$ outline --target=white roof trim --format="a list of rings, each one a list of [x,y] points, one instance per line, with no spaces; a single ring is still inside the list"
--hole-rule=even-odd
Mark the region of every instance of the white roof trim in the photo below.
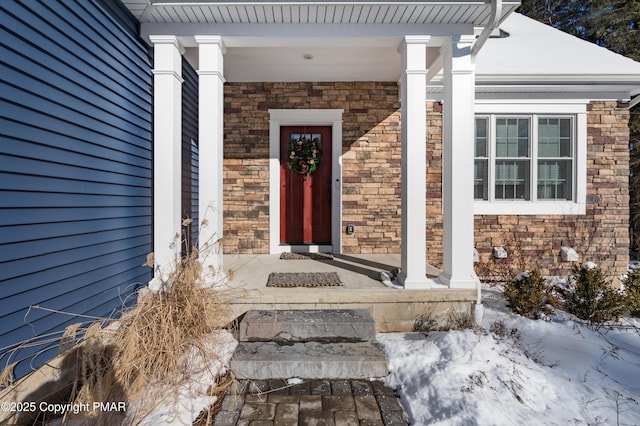
[[[482,74],[477,76],[476,80],[478,84],[499,82],[502,83],[537,84],[559,84],[563,83],[582,84],[594,84],[603,81],[603,74],[583,74],[577,75],[555,74],[534,75],[528,74],[511,74],[507,75],[503,74]],[[640,85],[640,74],[613,74],[606,77],[606,82],[611,83]]]
[[[218,24],[261,23],[272,24],[276,23],[365,24],[465,24],[484,25],[490,17],[491,5],[485,0],[410,1],[387,0],[383,1],[363,1],[359,0],[339,1],[320,1],[308,0],[286,1],[269,1],[265,0],[241,1],[228,0],[223,2],[207,1],[145,0],[123,0],[124,4],[141,23],[213,23]],[[512,0],[504,2],[505,14],[517,8],[521,2]]]
[[[315,1],[311,0],[281,1],[256,0],[252,1],[228,0],[223,2],[166,0],[123,0],[124,5],[141,21],[141,36],[169,34],[176,36],[187,50],[186,56],[197,68],[197,50],[194,35],[214,34],[223,37],[229,50],[225,58],[225,75],[228,81],[349,81],[359,80],[397,81],[400,70],[400,59],[395,48],[406,35],[430,35],[433,41],[429,55],[437,55],[437,41],[452,34],[466,34],[476,26],[482,26],[491,15],[491,2],[487,0],[411,1],[396,0],[372,1]],[[509,36],[489,38],[476,59],[476,92],[490,96],[501,93],[589,95],[596,98],[613,97],[620,99],[634,98],[640,91],[640,63],[574,37],[512,11],[519,5],[519,1],[505,1],[500,29]],[[441,94],[441,75],[436,72],[437,66],[429,64],[432,71],[426,93]],[[311,62],[301,59],[309,52],[315,57]]]
[[[509,36],[489,39],[477,58],[476,63],[479,79],[484,81],[527,82],[569,82],[586,83],[593,81],[640,83],[640,63],[596,45],[585,41],[527,17],[513,12],[499,27]]]
[[[562,93],[596,99],[629,99],[640,86],[640,63],[596,45],[570,35],[517,13],[513,13],[503,21],[500,27],[508,36],[489,39],[476,61],[476,93]],[[438,93],[440,84],[435,78],[427,92]]]

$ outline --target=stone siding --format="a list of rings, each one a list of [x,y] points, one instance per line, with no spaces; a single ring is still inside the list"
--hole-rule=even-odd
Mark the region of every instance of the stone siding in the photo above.
[[[397,83],[388,82],[334,82],[329,83],[303,82],[299,83],[225,83],[224,148],[224,253],[269,253],[269,109],[343,109],[343,223],[356,225],[356,233],[347,235],[343,226],[343,252],[348,253],[398,253],[400,248],[400,149],[399,96]]]
[[[331,83],[229,83],[225,84],[224,211],[225,228],[224,249],[226,253],[269,253],[269,109],[285,109],[344,108],[343,129],[342,253],[400,253],[401,203],[401,136],[398,86],[394,83],[358,82],[335,82]],[[628,123],[629,113],[624,104],[615,102],[592,102],[588,107],[587,200],[586,215],[479,215],[475,217],[475,244],[483,262],[492,263],[492,246],[506,246],[512,254],[519,252],[526,267],[536,266],[547,275],[567,275],[573,265],[560,261],[560,246],[571,246],[577,251],[582,261],[591,260],[602,265],[612,276],[624,273],[627,267],[629,240],[628,219],[629,199],[628,192],[629,142]],[[427,261],[438,268],[442,266],[442,104],[435,102],[427,102],[427,123]],[[346,225],[355,225],[355,234],[346,234]]]
[[[343,159],[343,238],[343,253],[400,253],[401,205],[401,131],[398,86],[394,83],[369,83],[367,91],[356,94],[360,99],[359,108],[345,112],[344,120]],[[345,233],[346,225],[355,225],[355,232],[350,235]]]
[[[426,244],[427,262],[432,265],[438,268],[442,268],[443,256],[443,227],[442,204],[442,156],[443,142],[442,135],[443,131],[442,124],[442,104],[438,102],[427,102],[427,156],[426,160],[427,164],[426,179]]]
[[[512,259],[521,255],[525,268],[537,266],[543,274],[560,276],[569,274],[573,263],[561,261],[560,250],[561,246],[572,246],[580,257],[580,262],[594,261],[604,268],[612,278],[627,272],[629,257],[629,197],[628,193],[629,151],[628,110],[625,104],[615,102],[593,102],[588,105],[587,168],[587,198],[586,215],[542,215],[538,216],[498,215],[480,215],[475,217],[475,244],[482,260],[492,262],[492,246],[505,246],[511,253]]]

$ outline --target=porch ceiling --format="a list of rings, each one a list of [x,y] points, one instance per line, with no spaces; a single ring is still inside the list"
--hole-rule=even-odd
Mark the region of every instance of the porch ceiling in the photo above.
[[[490,16],[491,6],[488,0],[408,1],[395,0],[377,1],[366,0],[330,1],[301,0],[293,1],[278,1],[258,0],[248,1],[228,0],[224,2],[201,0],[123,0],[124,4],[141,23],[206,23],[223,24],[262,23],[271,24],[275,23],[296,24],[316,23],[325,24],[463,24],[485,25]],[[504,7],[507,14],[519,5],[520,1],[504,1]]]
[[[396,50],[382,47],[372,47],[356,49],[343,49],[337,50],[324,47],[302,49],[282,48],[261,49],[257,48],[240,48],[231,50],[227,57],[229,81],[258,81],[262,80],[283,81],[298,81],[302,76],[311,81],[351,81],[363,79],[374,81],[394,81],[398,79],[400,72],[400,58]],[[311,60],[304,59],[306,55],[314,55]],[[256,73],[256,67],[261,69],[260,74]]]
[[[400,76],[400,56],[397,50],[405,35],[430,35],[433,49],[430,59],[438,56],[437,46],[450,34],[469,34],[476,27],[482,27],[490,17],[492,3],[488,0],[408,1],[396,0],[374,1],[353,0],[347,1],[313,1],[309,0],[277,1],[258,0],[248,1],[229,0],[222,2],[198,0],[123,0],[124,5],[141,21],[141,35],[146,38],[151,35],[174,35],[185,49],[185,57],[197,70],[200,66],[194,35],[222,35],[227,51],[224,60],[224,77],[228,82],[262,81],[397,81]],[[519,1],[508,0],[503,2],[503,19],[520,5]]]
[[[400,56],[396,49],[400,43],[400,38],[388,38],[369,43],[354,43],[347,40],[336,39],[317,42],[307,39],[305,43],[293,43],[287,46],[265,45],[266,40],[253,47],[244,46],[228,47],[225,55],[224,70],[225,79],[230,82],[273,81],[273,82],[302,81],[397,81],[400,75]],[[187,48],[185,56],[194,67],[198,70],[198,57],[197,48]]]

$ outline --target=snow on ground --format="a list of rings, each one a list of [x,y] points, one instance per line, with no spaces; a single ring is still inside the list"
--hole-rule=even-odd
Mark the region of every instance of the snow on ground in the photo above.
[[[385,379],[388,385],[397,388],[410,421],[414,425],[596,425],[640,425],[640,320],[625,319],[627,327],[595,330],[563,312],[549,321],[528,319],[509,312],[500,292],[495,289],[483,289],[484,313],[483,330],[418,333],[401,333],[379,334],[378,339],[383,345],[389,359],[391,374]]]

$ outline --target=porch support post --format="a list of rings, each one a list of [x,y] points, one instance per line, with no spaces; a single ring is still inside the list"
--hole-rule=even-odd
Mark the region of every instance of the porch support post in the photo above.
[[[473,267],[474,229],[473,202],[473,177],[474,163],[473,159],[475,82],[475,72],[471,52],[474,36],[453,36],[441,49],[444,69],[443,142],[443,271],[439,278],[441,282],[452,288],[474,288],[480,285]]]
[[[222,38],[218,36],[195,36],[199,51],[199,112],[198,117],[199,133],[199,218],[201,222],[199,230],[199,253],[205,277],[216,280],[223,276],[222,266],[223,206],[223,115],[224,101],[223,85],[225,81],[223,73],[223,57],[225,50]]]
[[[406,289],[425,288],[430,287],[430,281],[426,277],[426,102],[425,98],[426,84],[426,59],[427,46],[430,36],[405,36],[400,48],[402,63],[401,88],[401,124],[402,132],[401,155],[402,159],[401,186],[402,193],[401,204],[401,271],[398,278]]]
[[[174,266],[181,249],[181,149],[182,127],[182,56],[183,50],[176,36],[149,36],[154,48],[154,67],[153,71],[154,87],[154,134],[153,138],[154,150],[153,168],[154,190],[153,212],[154,216],[154,259],[156,266],[153,277],[158,278],[161,274]]]

